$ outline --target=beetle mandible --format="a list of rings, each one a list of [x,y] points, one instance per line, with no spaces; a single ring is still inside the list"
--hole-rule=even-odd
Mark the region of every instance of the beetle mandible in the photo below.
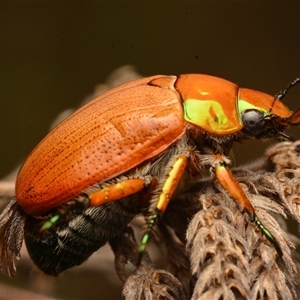
[[[69,268],[80,264],[128,224],[140,211],[139,198],[145,198],[155,204],[149,207],[151,215],[147,230],[142,239],[139,251],[144,251],[154,226],[166,209],[173,195],[184,191],[187,176],[191,181],[200,177],[203,169],[209,169],[223,188],[238,204],[242,212],[246,211],[268,239],[277,247],[275,238],[257,217],[248,197],[229,169],[229,155],[233,142],[251,138],[260,139],[280,137],[286,139],[291,139],[284,131],[289,125],[300,125],[300,108],[293,113],[280,101],[290,87],[300,82],[299,78],[290,83],[284,91],[275,98],[265,93],[240,87],[227,80],[203,74],[187,74],[178,76],[158,75],[133,81],[119,86],[99,96],[82,107],[53,129],[28,156],[20,170],[16,180],[15,195],[0,216],[0,230],[1,246],[0,268],[12,277],[16,272],[16,263],[20,256],[20,249],[24,237],[29,254],[37,267],[47,274],[54,276]]]

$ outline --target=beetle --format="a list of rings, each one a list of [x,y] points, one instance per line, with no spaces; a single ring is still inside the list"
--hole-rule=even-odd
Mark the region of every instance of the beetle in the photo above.
[[[125,83],[99,96],[79,109],[51,131],[28,156],[20,170],[16,180],[15,195],[0,215],[0,231],[1,245],[0,268],[10,276],[15,276],[17,261],[20,257],[20,249],[24,238],[31,260],[46,274],[55,276],[67,269],[80,264],[121,230],[137,215],[144,212],[140,200],[148,200],[149,223],[140,243],[139,252],[143,253],[153,230],[174,195],[185,192],[187,185],[201,177],[204,169],[209,169],[224,190],[236,201],[242,212],[248,212],[251,221],[255,222],[267,238],[277,247],[276,241],[272,234],[259,220],[248,197],[229,169],[229,155],[233,142],[251,138],[257,139],[276,138],[292,139],[283,131],[290,125],[300,125],[300,108],[293,113],[280,101],[290,88],[300,82],[299,78],[290,83],[285,90],[276,97],[251,89],[241,88],[225,79],[203,74],[187,74],[178,76],[158,75]]]

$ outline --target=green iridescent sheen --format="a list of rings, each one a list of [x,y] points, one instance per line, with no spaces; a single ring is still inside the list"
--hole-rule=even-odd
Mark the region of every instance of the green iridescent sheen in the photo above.
[[[52,227],[54,223],[55,224],[58,221],[61,216],[62,215],[57,214],[50,218],[50,220],[49,220],[43,224],[42,228],[41,226],[41,231],[47,230],[48,229]]]
[[[263,109],[260,107],[258,107],[244,100],[239,99],[238,102],[238,109],[240,116],[242,112],[249,109],[253,109],[261,111],[264,113],[264,116],[268,115],[269,113],[268,111]]]
[[[187,99],[184,103],[184,119],[187,121],[204,127],[208,123],[213,130],[220,125],[227,125],[229,120],[225,114],[221,104],[217,101],[213,100],[202,100],[200,101],[196,99]],[[215,116],[211,116],[210,112],[214,112]]]

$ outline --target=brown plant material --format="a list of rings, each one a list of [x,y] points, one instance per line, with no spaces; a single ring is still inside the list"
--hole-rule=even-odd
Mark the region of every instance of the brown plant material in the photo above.
[[[155,269],[148,255],[146,254],[139,260],[138,247],[131,228],[127,228],[124,232],[109,242],[115,254],[115,265],[116,271],[120,279],[125,282],[123,292],[125,299],[137,300],[140,299],[151,300],[149,299],[172,300],[179,299],[186,300],[182,285],[178,279],[168,271]],[[126,280],[129,275],[127,273],[125,269],[127,261],[129,261],[134,265],[139,266],[135,272]]]
[[[240,212],[237,205],[221,188],[218,184],[210,179],[205,179],[197,183],[189,192],[171,201],[170,205],[157,229],[154,238],[161,254],[165,254],[163,271],[156,271],[149,261],[147,269],[143,263],[137,269],[134,274],[127,278],[123,291],[124,299],[207,299],[224,300],[243,299],[260,300],[264,299],[281,300],[297,299],[296,281],[298,280],[294,249],[294,243],[299,244],[299,239],[287,232],[285,220],[289,214],[299,223],[300,185],[300,141],[293,143],[289,142],[279,143],[268,149],[263,157],[256,162],[234,170],[234,174],[249,196],[259,219],[269,231],[273,234],[282,253],[278,252],[274,246],[264,235],[256,225],[250,221],[247,214]],[[117,268],[125,268],[126,257],[130,257],[132,253],[136,254],[136,243],[131,252],[124,253],[122,266],[116,261]],[[131,258],[129,259],[135,266],[138,260]],[[157,291],[169,291],[166,295]],[[160,278],[158,287],[155,278]],[[170,272],[168,278],[166,271]]]

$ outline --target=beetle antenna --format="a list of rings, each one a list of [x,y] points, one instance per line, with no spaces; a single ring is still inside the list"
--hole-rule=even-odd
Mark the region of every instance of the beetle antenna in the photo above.
[[[274,97],[274,100],[271,106],[270,112],[271,112],[274,104],[277,100],[281,101],[287,93],[290,88],[298,84],[299,82],[300,84],[300,77],[297,77],[296,79],[289,83],[285,89]]]

